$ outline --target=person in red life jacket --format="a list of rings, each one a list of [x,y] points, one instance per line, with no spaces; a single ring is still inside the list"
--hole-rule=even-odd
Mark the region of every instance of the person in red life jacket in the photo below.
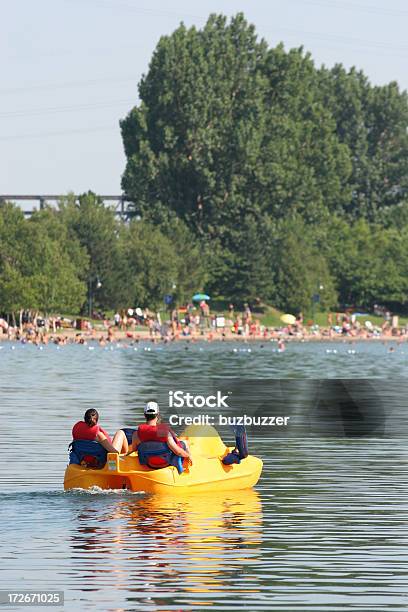
[[[113,441],[104,429],[98,424],[99,415],[96,409],[88,409],[85,413],[83,421],[79,421],[73,426],[72,433],[73,440],[84,440],[97,441],[109,452],[125,453],[128,452],[128,445],[126,437],[122,430],[116,431]]]
[[[160,422],[159,405],[154,401],[148,401],[144,409],[144,415],[147,422],[139,426],[137,430],[133,435],[132,440],[132,449],[136,450],[139,444],[143,442],[161,442],[166,444],[173,453],[183,458],[187,458],[192,465],[192,459],[190,451],[185,441],[180,441],[168,425]],[[157,467],[161,467],[161,458],[157,457],[156,463]]]

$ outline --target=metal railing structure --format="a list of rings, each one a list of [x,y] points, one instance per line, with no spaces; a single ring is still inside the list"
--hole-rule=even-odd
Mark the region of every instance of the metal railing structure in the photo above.
[[[67,195],[47,195],[0,195],[0,206],[5,202],[11,202],[22,206],[24,214],[28,216],[32,215],[35,210],[42,210],[47,204],[55,205],[63,198]],[[134,209],[130,206],[132,203],[130,199],[123,195],[97,195],[103,201],[106,206],[113,206],[115,210],[115,214],[124,219],[128,219],[130,217],[135,215]],[[75,196],[76,200],[78,200],[80,196]]]

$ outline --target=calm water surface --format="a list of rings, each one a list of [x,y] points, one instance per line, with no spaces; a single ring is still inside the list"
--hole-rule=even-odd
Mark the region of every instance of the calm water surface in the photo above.
[[[89,406],[99,408],[102,423],[109,431],[138,422],[143,400],[155,391],[158,382],[182,374],[197,382],[215,377],[262,378],[362,377],[406,380],[408,372],[408,345],[397,346],[392,354],[383,343],[292,344],[280,355],[274,345],[210,344],[158,346],[150,345],[111,349],[83,346],[38,348],[4,343],[0,345],[1,448],[0,477],[0,589],[64,589],[66,610],[334,610],[407,610],[408,575],[407,523],[408,505],[407,439],[399,436],[388,439],[301,438],[285,439],[266,435],[252,439],[251,452],[264,459],[264,471],[259,485],[252,491],[174,499],[121,492],[62,492],[62,484],[71,426]]]

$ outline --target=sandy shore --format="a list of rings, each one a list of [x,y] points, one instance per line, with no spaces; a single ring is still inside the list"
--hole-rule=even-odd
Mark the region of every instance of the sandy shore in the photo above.
[[[343,335],[323,330],[319,333],[312,333],[307,331],[303,334],[292,335],[279,331],[270,332],[267,336],[253,335],[246,336],[234,334],[229,331],[221,332],[210,331],[187,336],[181,334],[163,340],[159,335],[152,335],[148,329],[133,331],[128,331],[112,328],[110,334],[104,329],[95,329],[91,331],[80,331],[70,328],[63,328],[53,332],[46,333],[46,341],[51,342],[64,337],[69,343],[76,342],[86,342],[93,341],[101,343],[108,342],[133,343],[138,342],[153,342],[158,343],[179,341],[192,343],[201,342],[228,341],[249,343],[256,342],[279,342],[279,340],[286,342],[344,342],[349,343],[367,341],[375,342],[392,341],[400,343],[408,340],[408,335],[403,334],[393,335],[389,333],[380,335]],[[0,341],[9,340],[19,341],[19,338],[2,333],[0,337]],[[28,335],[24,331],[20,338],[26,338],[34,341],[35,334]],[[40,343],[42,340],[43,332],[40,332]]]

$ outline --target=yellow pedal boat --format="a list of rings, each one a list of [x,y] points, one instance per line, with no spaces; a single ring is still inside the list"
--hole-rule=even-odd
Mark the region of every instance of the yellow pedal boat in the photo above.
[[[184,467],[184,471],[180,474],[175,466],[153,469],[139,463],[137,452],[126,456],[108,452],[106,463],[102,469],[96,469],[74,464],[68,465],[65,472],[64,483],[64,490],[77,488],[88,489],[94,487],[105,489],[127,489],[133,491],[143,491],[147,493],[188,493],[215,491],[229,491],[253,487],[259,480],[263,465],[262,459],[249,455],[239,463],[224,465],[221,460],[233,448],[226,447],[215,428],[208,426],[200,426],[190,425],[179,439],[188,441],[194,463]]]

